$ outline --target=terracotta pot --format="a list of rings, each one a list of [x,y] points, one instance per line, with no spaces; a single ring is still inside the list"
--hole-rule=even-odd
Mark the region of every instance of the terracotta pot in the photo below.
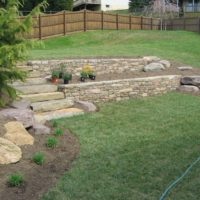
[[[52,78],[51,82],[54,84],[57,84],[59,81],[59,79],[57,78]]]

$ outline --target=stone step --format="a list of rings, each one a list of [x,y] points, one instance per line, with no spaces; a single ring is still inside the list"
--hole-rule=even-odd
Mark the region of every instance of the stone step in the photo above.
[[[19,65],[21,66],[17,66],[17,68],[23,71],[28,72],[32,71],[33,70],[32,66],[24,65]]]
[[[28,73],[28,77],[31,78],[36,78],[43,77],[43,73],[42,75],[39,71],[33,70],[35,71],[31,71]]]
[[[50,120],[62,118],[75,116],[76,115],[80,115],[84,114],[84,111],[80,109],[76,108],[69,108],[67,109],[63,109],[49,112],[37,113],[35,114],[35,118],[36,122],[44,124],[46,121],[50,121]]]
[[[46,93],[56,92],[57,91],[57,87],[56,85],[48,84],[42,84],[44,85],[40,84],[42,85],[33,85],[27,86],[29,85],[25,86],[15,86],[16,89],[24,95],[27,94],[31,94]]]
[[[24,95],[20,95],[21,98],[29,101],[32,103],[36,102],[40,102],[52,100],[64,99],[65,97],[64,98],[64,93],[62,92],[54,92],[50,93],[46,93],[34,94]]]
[[[42,102],[36,102],[31,104],[31,106],[33,109],[33,111],[38,112],[42,112],[55,111],[57,110],[69,108],[73,106],[74,104],[74,102],[72,100],[68,99],[63,99],[59,100],[53,100]]]
[[[43,78],[27,78],[25,82],[17,81],[12,84],[14,86],[20,86],[33,85],[46,84],[47,83],[47,79]]]

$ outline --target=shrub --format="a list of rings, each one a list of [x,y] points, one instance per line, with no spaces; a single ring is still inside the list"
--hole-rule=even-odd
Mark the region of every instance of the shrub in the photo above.
[[[56,129],[55,131],[55,135],[58,136],[62,136],[64,133],[65,132],[61,129]]]
[[[52,124],[52,125],[54,128],[58,127],[58,122],[57,121],[53,121]]]
[[[24,182],[24,179],[22,175],[18,173],[10,175],[9,179],[8,177],[8,182],[9,186],[13,187],[17,187],[21,186]]]
[[[38,152],[34,154],[32,159],[36,164],[41,165],[44,163],[45,159],[45,155],[43,153],[39,152]]]
[[[48,138],[47,141],[46,146],[47,144],[47,147],[51,148],[55,148],[58,144],[58,140],[55,138]]]
[[[18,80],[24,81],[26,77],[26,73],[16,67],[17,63],[26,60],[28,50],[32,48],[35,44],[35,40],[29,40],[24,38],[25,35],[31,33],[34,22],[32,16],[37,16],[40,12],[40,8],[43,8],[47,6],[46,0],[40,4],[31,11],[31,13],[22,20],[18,18],[20,14],[19,9],[21,5],[21,0],[8,0],[4,1],[0,0],[0,2],[4,2],[3,7],[0,6],[0,107],[4,106],[8,103],[7,99],[15,99],[17,96],[16,90],[11,84],[13,81]]]

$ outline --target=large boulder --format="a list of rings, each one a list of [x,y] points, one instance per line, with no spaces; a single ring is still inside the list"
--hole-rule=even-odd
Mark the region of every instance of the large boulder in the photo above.
[[[32,127],[35,122],[34,118],[34,114],[32,110],[28,109],[21,109],[7,108],[9,109],[4,109],[0,111],[0,116],[2,116],[10,118],[14,118],[15,120],[20,122],[23,123],[24,127],[27,128]]]
[[[158,62],[162,64],[163,64],[165,68],[170,68],[171,67],[171,63],[167,60],[162,60]]]
[[[149,64],[143,67],[145,68],[143,70],[146,72],[160,71],[165,70],[165,68],[163,64],[159,63],[151,63]]]
[[[20,148],[11,142],[3,138],[0,138],[0,164],[7,164],[14,163],[18,162],[21,158],[22,156],[22,152]]]
[[[191,85],[195,86],[200,87],[200,76],[189,76],[187,77],[183,77],[181,80],[181,84],[184,85]]]
[[[178,89],[180,92],[193,93],[198,93],[200,91],[198,87],[190,85],[183,85],[178,88]]]
[[[27,132],[22,123],[16,121],[10,122],[9,122],[4,125],[6,129],[6,133],[3,137],[10,141],[19,146],[26,145],[33,145],[34,141],[34,138]]]
[[[78,101],[77,100],[76,105],[87,112],[96,112],[98,110],[96,106],[91,102],[85,101]]]

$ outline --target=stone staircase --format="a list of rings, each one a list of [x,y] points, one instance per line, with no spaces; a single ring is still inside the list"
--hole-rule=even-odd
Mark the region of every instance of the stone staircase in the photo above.
[[[32,70],[31,66],[19,66],[19,68],[23,70],[28,72],[29,77],[27,78],[26,82],[20,82],[18,81],[13,83],[13,85],[17,90],[19,95],[22,99],[27,100],[31,102],[31,107],[33,110],[35,114],[35,118],[38,123],[44,123],[49,120],[56,119],[64,117],[70,117],[74,115],[84,114],[83,110],[77,108],[73,108],[74,104],[73,100],[69,98],[65,98],[64,93],[58,91],[58,86],[56,85],[51,84],[51,83],[47,78],[40,76],[42,75],[36,72],[38,71],[32,71]]]

